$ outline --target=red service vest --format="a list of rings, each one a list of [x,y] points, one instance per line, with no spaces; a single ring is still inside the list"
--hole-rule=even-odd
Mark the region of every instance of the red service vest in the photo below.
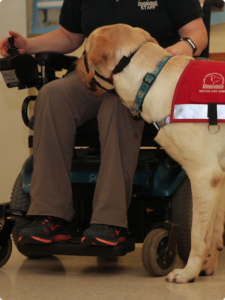
[[[225,123],[225,63],[223,62],[192,60],[187,66],[181,75],[174,93],[170,119],[171,122],[204,122],[208,123],[208,103],[217,103],[217,113],[218,123]]]

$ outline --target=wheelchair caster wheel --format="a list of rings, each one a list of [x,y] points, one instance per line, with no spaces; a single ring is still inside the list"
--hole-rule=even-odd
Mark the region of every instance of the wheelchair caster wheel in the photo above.
[[[6,264],[9,259],[11,255],[12,249],[12,241],[10,237],[6,243],[7,244],[2,247],[0,247],[0,268],[4,266]]]
[[[146,270],[150,275],[157,276],[164,276],[168,274],[168,273],[172,271],[175,263],[177,254],[177,250],[176,250],[166,259],[163,258],[168,242],[169,237],[168,236],[168,231],[160,228],[161,229],[156,229],[151,231],[146,237],[143,244],[142,251],[142,261],[144,266]]]

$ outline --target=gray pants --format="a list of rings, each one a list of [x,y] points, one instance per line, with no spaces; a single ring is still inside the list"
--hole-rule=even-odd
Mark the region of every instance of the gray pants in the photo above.
[[[107,224],[122,227],[127,227],[127,210],[130,204],[132,192],[132,182],[136,167],[144,124],[143,121],[134,121],[130,112],[122,103],[118,96],[108,93],[98,96],[91,95],[87,90],[84,84],[80,82],[74,71],[62,79],[49,83],[41,89],[37,98],[34,111],[35,118],[34,129],[34,142],[33,146],[34,156],[34,168],[31,185],[31,204],[27,215],[45,215],[58,217],[71,221],[74,214],[71,185],[69,177],[70,173],[77,127],[97,116],[101,148],[101,164],[93,201],[93,211],[91,223]]]

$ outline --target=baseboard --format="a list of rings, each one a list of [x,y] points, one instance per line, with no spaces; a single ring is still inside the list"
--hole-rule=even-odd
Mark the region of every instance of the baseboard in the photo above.
[[[217,61],[225,61],[225,53],[210,53],[209,55],[209,59],[211,59]]]

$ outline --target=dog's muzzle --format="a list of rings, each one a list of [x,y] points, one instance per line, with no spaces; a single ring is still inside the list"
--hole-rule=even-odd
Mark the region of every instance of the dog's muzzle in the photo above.
[[[139,46],[137,50],[132,53],[129,57],[123,56],[112,72],[110,77],[108,78],[106,78],[98,73],[99,72],[95,71],[95,75],[105,81],[113,85],[113,75],[115,75],[123,71],[123,70],[130,62],[132,58],[138,50],[143,44],[140,46]],[[91,91],[95,91],[97,86],[102,89],[106,91],[117,95],[117,93],[115,89],[107,89],[105,88],[93,77],[91,81],[90,82],[90,86],[86,85],[89,90]],[[88,62],[87,61],[86,51],[83,52],[84,56],[84,61],[87,73],[89,74]]]

